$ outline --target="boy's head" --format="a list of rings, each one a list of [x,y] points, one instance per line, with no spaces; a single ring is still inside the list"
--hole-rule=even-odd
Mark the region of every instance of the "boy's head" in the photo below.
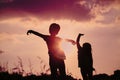
[[[49,33],[54,36],[57,35],[60,29],[60,28],[59,24],[53,23],[52,23],[49,28]]]

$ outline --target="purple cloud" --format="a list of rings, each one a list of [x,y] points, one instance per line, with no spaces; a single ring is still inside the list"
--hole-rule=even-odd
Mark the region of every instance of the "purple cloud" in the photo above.
[[[84,0],[84,2],[86,4],[80,4],[80,2],[83,2],[83,0],[2,0],[0,3],[0,10],[1,8],[0,15],[1,19],[9,18],[14,17],[23,17],[29,15],[33,15],[39,18],[44,19],[66,19],[82,21],[90,20],[90,19],[95,17],[95,15],[91,14],[90,14],[92,7],[91,9],[89,5],[94,6],[92,5],[97,4],[101,5],[109,3],[109,4],[115,0],[106,0],[108,1],[102,0],[98,0],[92,1],[94,0],[88,0],[90,1]]]

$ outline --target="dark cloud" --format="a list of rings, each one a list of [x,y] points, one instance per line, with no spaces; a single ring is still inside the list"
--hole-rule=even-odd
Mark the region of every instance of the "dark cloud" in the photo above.
[[[99,4],[101,5],[109,3],[109,4],[113,1],[115,0],[112,0],[84,0],[84,1],[85,5],[79,3],[83,1],[83,0],[2,0],[0,3],[0,15],[1,19],[9,18],[14,17],[23,17],[28,15],[32,15],[42,19],[66,19],[75,20],[84,21],[89,20],[94,17],[96,16],[91,14],[90,15],[91,9],[89,5],[93,6],[95,4]],[[94,4],[91,4],[92,3]]]

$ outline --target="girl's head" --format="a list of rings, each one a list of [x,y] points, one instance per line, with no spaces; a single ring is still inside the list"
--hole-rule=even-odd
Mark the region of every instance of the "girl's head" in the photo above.
[[[60,29],[60,25],[55,23],[52,23],[49,28],[49,33],[54,36],[57,35]]]
[[[83,44],[83,49],[88,52],[91,52],[92,51],[91,44],[86,42],[86,43]]]

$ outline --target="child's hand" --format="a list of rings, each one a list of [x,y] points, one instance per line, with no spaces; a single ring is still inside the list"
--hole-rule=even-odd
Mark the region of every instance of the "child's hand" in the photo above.
[[[33,31],[32,30],[28,30],[27,33],[28,36],[30,32],[30,35]]]
[[[79,36],[83,36],[84,34],[79,33]]]
[[[77,43],[73,40],[71,41],[74,46],[75,44]]]

